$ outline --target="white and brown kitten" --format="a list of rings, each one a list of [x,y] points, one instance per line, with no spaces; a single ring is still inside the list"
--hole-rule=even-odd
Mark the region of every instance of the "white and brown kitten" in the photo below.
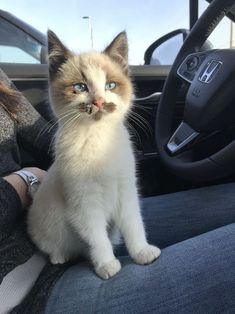
[[[113,252],[113,245],[117,240],[119,231],[124,238],[129,253],[137,264],[148,264],[154,261],[160,254],[160,250],[156,247],[148,244],[141,216],[137,192],[135,172],[135,163],[129,135],[124,123],[127,114],[131,106],[131,101],[133,94],[132,85],[128,76],[128,46],[125,32],[120,33],[102,53],[93,52],[77,55],[68,50],[60,41],[53,32],[49,31],[48,36],[50,83],[50,92],[54,113],[58,117],[59,127],[56,138],[55,149],[55,161],[49,170],[48,174],[36,194],[28,215],[28,230],[33,240],[41,250],[49,255],[52,263],[63,263],[78,255],[85,255],[90,258],[98,275],[105,279],[114,276],[122,267]]]

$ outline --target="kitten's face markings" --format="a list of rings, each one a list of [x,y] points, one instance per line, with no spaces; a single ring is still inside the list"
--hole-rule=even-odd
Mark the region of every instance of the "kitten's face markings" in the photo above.
[[[78,108],[81,113],[83,112],[89,114],[87,115],[91,115],[93,114],[92,118],[97,121],[101,119],[103,115],[103,114],[110,113],[114,112],[116,108],[115,104],[111,102],[106,102],[103,97],[94,97],[89,104],[84,102],[80,103]],[[82,82],[78,82],[80,83],[75,83],[72,85],[73,89],[73,93],[78,95],[81,94],[90,94],[88,93],[92,91],[92,88],[89,88],[86,83]],[[105,83],[104,87],[104,91],[114,91],[118,84],[113,81],[109,81]]]
[[[113,117],[110,121],[119,121],[124,118],[129,109],[131,104],[132,86],[128,74],[128,49],[127,40],[125,32],[119,34],[103,52],[99,53],[85,53],[78,55],[74,54],[64,46],[53,32],[49,31],[48,36],[49,67],[50,73],[51,93],[55,114],[59,117],[63,116],[64,120],[72,121],[71,115],[78,113],[82,121],[99,120],[104,117]]]

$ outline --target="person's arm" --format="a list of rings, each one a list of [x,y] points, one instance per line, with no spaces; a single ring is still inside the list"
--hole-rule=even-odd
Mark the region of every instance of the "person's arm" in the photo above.
[[[20,199],[23,208],[27,207],[30,204],[31,200],[31,199],[28,193],[28,187],[24,180],[18,175],[14,173],[13,173],[9,175],[2,178],[6,181],[14,188]],[[46,173],[46,171],[40,169],[35,167],[30,167],[32,168],[24,168],[24,170],[27,170],[37,176],[39,182],[43,182],[42,181]]]
[[[1,241],[10,235],[12,231],[15,227],[16,226],[16,222],[21,212],[22,207],[20,198],[15,189],[12,185],[2,178],[0,176],[0,241]]]
[[[25,207],[30,201],[28,196],[27,195],[27,187],[25,182],[17,175],[14,173],[2,178],[9,183],[15,190],[15,191],[18,195],[21,202],[22,207]]]
[[[11,234],[12,230],[16,227],[18,219],[23,213],[22,209],[30,204],[31,200],[28,194],[27,186],[22,178],[15,174],[11,174],[4,177],[0,177],[0,242],[5,238]],[[28,171],[30,171],[36,175],[41,182],[46,172],[38,168],[27,168]]]

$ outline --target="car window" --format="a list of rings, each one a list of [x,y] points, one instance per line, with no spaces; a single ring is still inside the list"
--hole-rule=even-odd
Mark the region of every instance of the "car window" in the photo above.
[[[82,1],[76,0],[70,0],[68,6],[67,2],[59,2],[56,0],[51,0],[42,5],[37,5],[35,10],[35,2],[24,0],[17,2],[1,0],[1,9],[8,11],[45,34],[48,28],[52,29],[66,45],[75,51],[81,52],[92,49],[101,50],[122,30],[126,30],[129,42],[129,61],[131,65],[143,65],[145,51],[151,44],[164,35],[177,29],[189,29],[189,0],[180,0],[176,1],[170,0],[147,1],[125,0],[105,0],[101,1],[93,0]],[[2,37],[2,29],[9,29],[9,43],[0,43],[0,57],[2,62],[17,62],[40,63],[40,45],[26,34],[18,29],[13,31],[12,26],[0,23],[0,40]],[[229,19],[225,18],[209,39],[215,48],[219,48],[230,47],[230,23]],[[165,60],[161,64],[172,64],[174,58],[180,47],[178,41],[174,38],[163,47],[161,47]],[[209,4],[204,0],[199,0],[199,8],[201,14]],[[21,44],[25,42],[27,43],[26,48]],[[156,56],[156,65],[159,58]],[[174,51],[170,49],[174,46]]]
[[[96,50],[103,50],[106,45],[121,31],[126,30],[128,36],[129,46],[129,62],[133,65],[139,65],[144,64],[144,54],[149,45],[165,34],[179,28],[189,28],[189,4],[188,0],[173,1],[171,0],[145,1],[127,0],[101,0],[103,1],[91,0],[84,1],[76,0],[72,0],[68,2],[52,0],[46,2],[42,5],[33,1],[22,0],[17,2],[5,0],[1,0],[1,8],[15,15],[27,23],[44,33],[50,28],[72,49],[79,52],[89,50],[93,47]]]
[[[34,39],[29,35],[2,18],[0,18],[0,62],[11,63],[40,63],[40,54],[42,45]]]
[[[235,46],[234,37],[235,27],[234,29],[234,24],[231,20],[226,17],[223,18],[223,19],[215,29],[209,37],[208,39],[211,43],[214,46],[212,47],[218,49],[229,48],[234,48]],[[205,1],[203,0],[199,0],[199,13],[202,14],[209,4]]]

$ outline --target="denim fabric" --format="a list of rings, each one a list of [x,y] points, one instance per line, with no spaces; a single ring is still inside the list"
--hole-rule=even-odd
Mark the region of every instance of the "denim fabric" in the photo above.
[[[213,186],[197,189],[176,193],[169,194],[156,197],[150,197],[142,200],[142,211],[144,220],[146,223],[148,238],[162,248],[192,237],[203,233],[226,225],[235,222],[235,183],[227,184]]]
[[[142,203],[144,219],[150,242],[164,247],[161,256],[153,264],[146,266],[137,265],[127,256],[118,257],[122,264],[122,269],[117,275],[106,281],[97,277],[89,263],[83,262],[76,265],[67,270],[54,287],[46,308],[46,314],[73,314],[78,313],[91,314],[143,314],[147,313],[182,314],[235,314],[235,223],[235,184],[227,184],[145,199]]]

